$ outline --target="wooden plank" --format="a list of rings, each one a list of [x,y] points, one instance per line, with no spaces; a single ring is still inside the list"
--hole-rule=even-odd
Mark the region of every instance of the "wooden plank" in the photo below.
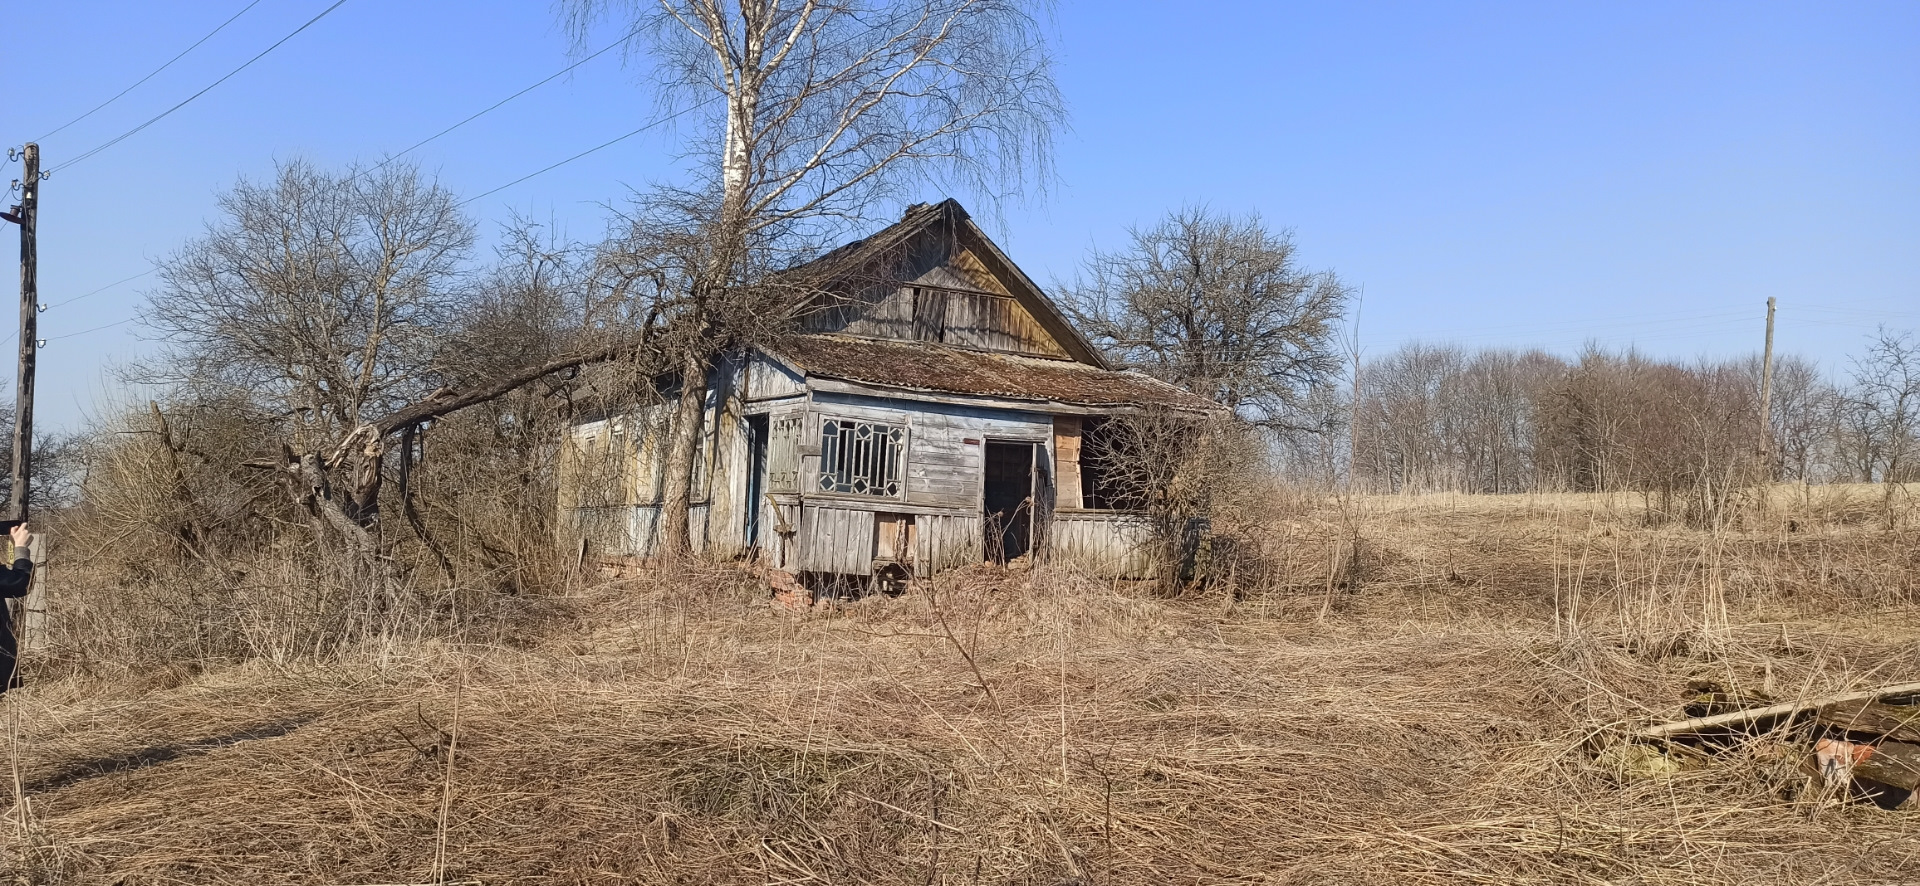
[[[841,574],[864,575],[870,573],[873,556],[875,521],[872,511],[809,504],[805,509],[800,533],[804,550],[801,568],[806,571]]]
[[[908,529],[914,522],[914,516],[897,512],[875,512],[875,539],[873,549],[873,559],[899,562],[910,559],[911,550],[908,540]]]
[[[1056,485],[1056,507],[1075,508],[1082,506],[1081,471],[1079,462],[1082,439],[1083,422],[1079,416],[1057,416],[1053,418]]]
[[[1151,577],[1155,567],[1145,542],[1149,539],[1149,530],[1142,517],[1130,514],[1110,512],[1056,512],[1052,525],[1055,562],[1087,570],[1101,577],[1134,579]]]
[[[1751,724],[1810,712],[1823,707],[1858,701],[1866,701],[1920,693],[1920,681],[1887,686],[1830,697],[1785,703],[1705,717],[1692,718],[1661,724],[1643,729],[1634,734],[1634,738],[1659,740],[1695,733]]]
[[[1911,791],[1920,790],[1920,744],[1888,741],[1872,747],[1871,755],[1853,765],[1851,775],[1856,780],[1866,780]]]
[[[979,562],[983,559],[983,545],[978,516],[974,514],[960,515],[921,516],[916,519],[917,533],[915,554],[922,574],[930,574]]]
[[[912,327],[913,337],[916,341],[941,342],[944,338],[948,295],[939,289],[915,287]]]
[[[1820,709],[1817,718],[1820,723],[1831,728],[1852,732],[1865,733],[1905,742],[1920,742],[1920,706],[1892,705],[1876,701],[1858,700],[1829,705]]]

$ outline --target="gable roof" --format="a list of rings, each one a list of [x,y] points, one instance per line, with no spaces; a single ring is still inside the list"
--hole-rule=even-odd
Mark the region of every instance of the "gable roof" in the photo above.
[[[801,334],[788,337],[766,351],[811,377],[835,378],[891,389],[1063,403],[1087,407],[1159,407],[1190,411],[1216,411],[1223,408],[1209,399],[1137,372],[1112,371],[1072,361],[970,350],[923,342],[891,341],[830,334]]]
[[[843,245],[813,260],[789,269],[781,275],[817,277],[823,286],[858,275],[901,253],[914,238],[947,232],[974,253],[994,276],[1073,360],[1101,369],[1112,369],[1098,350],[1084,337],[1054,301],[1004,254],[955,199],[949,198],[935,204],[915,204],[907,209],[901,220],[869,236]]]

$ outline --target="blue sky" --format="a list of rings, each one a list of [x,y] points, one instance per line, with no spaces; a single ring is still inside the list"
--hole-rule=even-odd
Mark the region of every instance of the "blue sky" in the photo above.
[[[1874,325],[1920,326],[1920,3],[1236,3],[1058,3],[1049,22],[1072,127],[1058,139],[1057,179],[1044,195],[1007,208],[992,230],[1029,273],[1042,282],[1070,277],[1089,249],[1124,246],[1127,229],[1187,203],[1261,214],[1271,226],[1292,229],[1307,265],[1335,270],[1366,293],[1360,336],[1371,354],[1410,339],[1574,349],[1587,337],[1676,357],[1746,353],[1759,345],[1766,297],[1781,300],[1779,346],[1839,369]],[[547,2],[353,0],[181,111],[69,170],[59,165],[199,90],[330,5],[331,0],[263,0],[208,42],[118,102],[42,143],[54,177],[42,186],[41,296],[50,306],[138,273],[203,229],[223,188],[296,156],[329,166],[382,158],[569,64],[568,42]],[[11,146],[39,136],[133,83],[243,7],[246,1],[154,3],[70,0],[12,8],[1,139]],[[460,195],[477,195],[637,127],[654,112],[647,84],[613,52],[410,155]],[[151,349],[136,323],[99,328],[132,317],[149,277],[43,313],[42,421],[68,426],[127,398],[104,369]],[[484,231],[516,211],[590,240],[627,189],[676,177],[684,130],[663,127],[468,205]],[[15,280],[10,231],[0,272]]]

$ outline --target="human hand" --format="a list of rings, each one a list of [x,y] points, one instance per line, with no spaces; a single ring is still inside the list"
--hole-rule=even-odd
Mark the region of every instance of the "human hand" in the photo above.
[[[10,535],[16,550],[28,548],[31,541],[31,531],[25,522],[11,528]]]

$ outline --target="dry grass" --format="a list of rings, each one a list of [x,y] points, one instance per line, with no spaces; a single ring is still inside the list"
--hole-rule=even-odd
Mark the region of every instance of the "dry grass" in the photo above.
[[[1840,803],[1806,788],[1790,743],[1764,738],[1669,779],[1622,781],[1590,761],[1589,739],[1613,725],[1677,715],[1684,682],[1705,676],[1792,697],[1920,676],[1913,532],[1781,511],[1736,534],[1646,525],[1631,499],[1438,497],[1321,502],[1276,515],[1266,547],[1278,559],[1266,586],[1172,601],[1062,573],[961,572],[909,595],[800,614],[774,609],[746,576],[717,566],[668,579],[588,587],[543,619],[520,619],[515,643],[439,640],[362,646],[333,659],[216,667],[168,689],[75,673],[9,696],[20,782],[29,802],[3,847],[17,879],[45,883],[1039,883],[1911,883],[1919,813]]]

